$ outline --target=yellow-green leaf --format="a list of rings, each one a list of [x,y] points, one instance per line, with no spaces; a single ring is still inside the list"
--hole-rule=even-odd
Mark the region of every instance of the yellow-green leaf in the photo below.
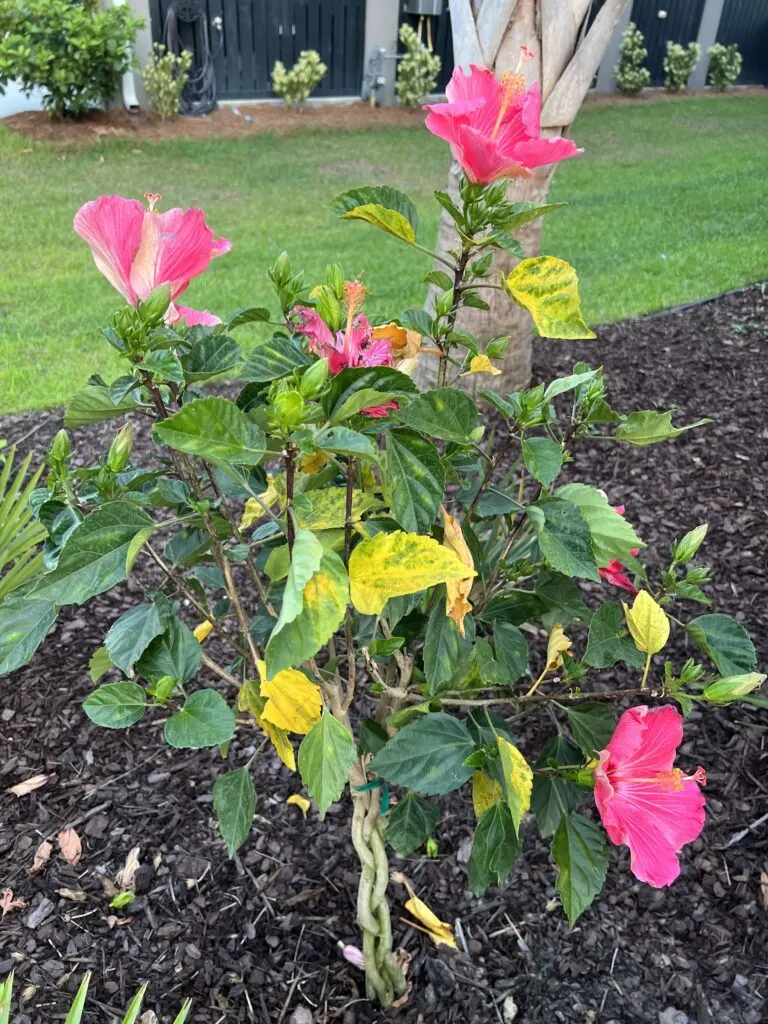
[[[463,563],[455,554],[432,538],[415,534],[397,531],[389,534],[381,533],[357,546],[352,553],[349,563],[349,573],[351,600],[356,609],[363,614],[376,615],[381,613],[387,601],[393,597],[419,592],[433,585],[476,576],[476,571]]]
[[[533,782],[533,772],[521,752],[516,747],[503,737],[498,736],[497,741],[501,762],[506,799],[513,821],[516,833],[518,833],[521,820],[530,807]]]
[[[354,208],[343,214],[343,219],[361,219],[382,229],[411,245],[415,240],[415,231],[407,218],[398,212],[374,203],[368,203]]]
[[[587,326],[582,316],[578,291],[578,278],[574,269],[565,261],[549,256],[541,256],[522,260],[505,279],[506,289],[511,298],[530,313],[541,336],[564,339],[591,339],[596,336]]]
[[[488,356],[484,354],[480,354],[473,357],[470,361],[469,368],[459,376],[464,377],[470,375],[480,373],[485,373],[494,376],[499,375],[503,372],[498,367],[494,366]]]
[[[664,611],[646,591],[640,591],[635,598],[631,609],[622,601],[624,612],[628,628],[638,650],[651,655],[655,654],[662,650],[666,644],[670,634],[670,623]]]
[[[308,530],[319,531],[344,527],[346,522],[346,488],[338,487],[306,492],[302,495],[302,503],[297,505],[295,509],[297,526]],[[364,512],[381,506],[381,501],[369,492],[356,489],[352,493],[351,522],[358,522]]]
[[[479,819],[488,810],[504,799],[504,795],[501,786],[496,780],[492,779],[483,771],[475,771],[472,777],[471,784],[472,799],[475,816]]]
[[[268,698],[261,717],[263,721],[267,721],[285,731],[306,735],[321,717],[322,699],[319,686],[309,680],[303,672],[293,669],[286,669],[277,673],[274,678],[261,684],[261,695]]]

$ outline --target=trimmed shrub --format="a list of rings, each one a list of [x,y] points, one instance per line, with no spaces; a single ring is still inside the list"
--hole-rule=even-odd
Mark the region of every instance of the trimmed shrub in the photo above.
[[[327,71],[327,65],[323,63],[316,50],[302,50],[295,65],[288,71],[282,61],[276,61],[272,73],[272,85],[274,92],[290,105],[297,105],[305,102],[322,80]]]
[[[663,64],[665,75],[665,89],[669,92],[677,92],[687,87],[688,81],[699,61],[701,54],[701,46],[695,42],[689,43],[686,48],[680,44],[668,41],[666,45],[666,54]]]
[[[143,79],[152,111],[160,116],[163,120],[177,116],[179,112],[182,92],[188,80],[193,58],[191,52],[184,50],[179,56],[171,52],[163,45],[155,43],[143,71]]]
[[[636,94],[649,85],[651,80],[651,75],[649,69],[643,65],[648,53],[644,43],[644,36],[634,23],[630,21],[622,37],[619,61],[613,70],[616,77],[619,90],[627,94]]]
[[[738,78],[742,68],[742,56],[736,43],[728,45],[717,43],[707,50],[709,59],[708,80],[711,87],[717,90],[724,90],[733,85]]]
[[[426,48],[411,25],[403,24],[399,32],[400,40],[406,48],[406,53],[398,64],[396,91],[400,103],[405,107],[416,108],[427,94],[433,91],[442,63],[440,57]]]

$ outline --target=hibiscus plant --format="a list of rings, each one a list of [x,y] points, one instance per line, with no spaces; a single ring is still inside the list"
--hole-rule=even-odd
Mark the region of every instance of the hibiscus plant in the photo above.
[[[678,854],[704,827],[703,772],[674,766],[685,714],[694,706],[746,699],[761,683],[753,645],[740,623],[721,613],[690,614],[691,601],[707,606],[708,569],[695,561],[707,526],[685,532],[662,571],[646,572],[642,541],[614,497],[587,482],[559,483],[560,472],[582,440],[643,447],[700,425],[672,426],[672,411],[613,409],[601,370],[579,362],[571,374],[506,396],[480,391],[478,405],[460,385],[492,373],[510,338],[480,342],[454,325],[462,306],[483,306],[486,289],[500,289],[529,311],[542,338],[589,339],[572,267],[551,255],[526,258],[514,236],[520,226],[557,208],[507,201],[506,179],[578,153],[569,139],[539,139],[539,93],[515,73],[498,82],[486,69],[456,70],[446,104],[430,107],[427,127],[449,141],[465,172],[457,198],[434,194],[456,224],[456,246],[426,278],[437,289],[433,309],[392,310],[389,321],[373,326],[365,312],[366,287],[333,264],[311,288],[283,253],[268,273],[277,299],[270,308],[244,307],[226,320],[176,304],[181,293],[230,243],[214,237],[200,210],[167,210],[111,195],[84,205],[74,227],[90,246],[97,266],[127,301],[102,333],[124,362],[117,380],[93,376],[66,409],[66,428],[128,418],[101,459],[84,466],[66,429],[50,445],[45,484],[31,495],[31,506],[47,534],[44,569],[0,604],[0,672],[14,671],[30,659],[64,606],[79,605],[133,576],[146,594],[110,625],[90,664],[94,687],[83,707],[96,725],[119,730],[156,715],[172,748],[220,747],[222,762],[212,804],[230,856],[249,838],[254,816],[253,759],[275,752],[312,798],[320,817],[347,793],[352,806],[351,838],[361,866],[357,910],[363,951],[346,950],[365,970],[369,997],[389,1006],[406,992],[404,963],[392,946],[387,846],[403,857],[432,842],[441,812],[435,798],[469,786],[477,822],[467,876],[472,893],[505,884],[518,858],[530,811],[551,848],[560,900],[572,925],[603,887],[609,858],[606,840],[630,847],[632,874],[653,886],[669,885],[680,872]],[[353,188],[333,201],[340,216],[382,230],[406,245],[417,246],[417,210],[401,191],[380,186]],[[454,943],[452,932],[410,891],[406,907],[437,942]],[[544,748],[521,750],[516,738],[519,722],[543,712]],[[660,661],[672,627],[688,638],[702,660]],[[438,360],[437,388],[421,392],[409,374],[417,360]],[[490,258],[500,248],[520,257],[507,278],[491,279]],[[245,357],[235,337],[243,325],[258,323],[266,335]],[[635,680],[624,687],[588,677],[620,664]],[[154,448],[133,455],[133,424],[148,423]],[[617,721],[611,701],[633,701]]]

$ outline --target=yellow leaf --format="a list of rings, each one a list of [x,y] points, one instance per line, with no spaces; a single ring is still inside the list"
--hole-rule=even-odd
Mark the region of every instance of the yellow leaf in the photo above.
[[[322,699],[319,686],[309,680],[305,674],[295,669],[284,669],[276,674],[274,678],[261,684],[261,695],[268,699],[261,715],[262,721],[266,721],[287,732],[292,732],[304,735],[320,720],[322,709]]]
[[[407,218],[397,211],[387,208],[375,203],[369,203],[351,209],[342,215],[344,219],[362,219],[384,230],[409,244],[415,241],[415,231]]]
[[[282,729],[263,719],[259,719],[258,723],[270,740],[278,755],[283,764],[295,773],[296,765],[295,757],[292,745],[287,733]]]
[[[209,620],[205,620],[196,627],[193,632],[195,639],[201,644],[208,636],[213,629],[213,625]]]
[[[431,586],[451,580],[467,579],[476,575],[476,571],[463,564],[455,554],[430,537],[398,531],[391,533],[379,533],[373,539],[364,541],[353,550],[349,563],[351,602],[361,614],[379,615],[390,598],[418,592]]]
[[[582,316],[578,291],[578,278],[574,269],[565,261],[549,256],[541,256],[522,260],[503,281],[511,298],[530,313],[541,336],[565,339],[592,339],[596,336],[587,326]]]
[[[421,925],[436,945],[444,944],[453,948],[457,948],[452,928],[449,924],[442,922],[426,904],[416,896],[407,878],[402,873],[393,873],[392,878],[405,886],[410,897],[405,903],[405,907]]]
[[[622,601],[624,612],[628,628],[638,650],[651,655],[655,654],[662,650],[666,644],[670,634],[670,623],[664,611],[646,591],[640,591],[635,598],[631,609]]]
[[[465,635],[464,624],[465,615],[472,611],[472,606],[468,599],[472,589],[473,581],[471,577],[463,580],[450,580],[446,582],[446,615],[453,619],[462,637]],[[474,571],[473,559],[462,533],[461,527],[456,518],[447,513],[445,508],[441,508],[444,526],[443,546],[456,555],[464,565]]]
[[[260,693],[260,683],[248,679],[239,691],[237,701],[239,710],[250,713],[253,717],[257,726],[265,733],[275,749],[281,761],[292,771],[296,771],[296,763],[293,749],[287,732],[262,717],[267,701]],[[265,679],[264,661],[259,661],[257,665],[261,679]]]
[[[472,799],[475,816],[478,819],[488,810],[504,799],[504,795],[501,786],[496,780],[492,779],[482,771],[475,771],[472,776]]]
[[[293,794],[287,798],[286,803],[289,805],[295,805],[300,809],[305,819],[307,818],[307,814],[311,806],[310,801],[304,797],[298,794]]]
[[[469,369],[460,375],[462,377],[479,373],[485,373],[493,376],[500,375],[502,370],[492,364],[488,356],[483,353],[472,358],[469,365]]]
[[[561,625],[555,624],[552,629],[548,639],[546,672],[555,671],[563,666],[563,653],[571,651],[572,641],[566,635]]]
[[[266,491],[259,495],[259,501],[250,497],[245,503],[243,515],[239,527],[241,531],[247,530],[265,516],[264,508],[270,509],[275,503],[282,503],[284,488],[284,479],[282,475],[277,477],[268,474],[267,479],[268,486]]]
[[[305,456],[299,461],[298,466],[301,473],[310,475],[316,473],[331,461],[329,456],[324,452],[318,451],[311,455]]]
[[[516,831],[518,831],[521,820],[530,807],[533,781],[533,772],[521,752],[512,744],[503,737],[499,736],[497,740],[506,793],[506,801],[509,807]]]
[[[296,507],[296,524],[301,528],[317,531],[343,528],[346,522],[346,488],[337,487],[305,492],[302,496],[302,505]],[[365,511],[382,506],[380,500],[368,492],[356,489],[352,493],[351,522],[357,522]],[[308,502],[311,507],[304,507],[303,501]]]

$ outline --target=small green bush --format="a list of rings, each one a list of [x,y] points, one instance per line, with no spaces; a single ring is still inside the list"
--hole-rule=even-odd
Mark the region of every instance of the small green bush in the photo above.
[[[316,50],[302,50],[295,65],[288,71],[282,61],[276,61],[272,73],[272,84],[274,92],[290,105],[299,104],[305,102],[326,74],[327,66],[321,59]]]
[[[709,65],[708,75],[709,83],[715,90],[724,90],[733,85],[737,80],[742,68],[742,56],[736,43],[728,45],[717,43],[708,49]]]
[[[398,64],[396,92],[401,105],[411,108],[417,107],[426,95],[433,92],[442,63],[440,58],[425,47],[415,31],[410,25],[402,24],[399,33],[399,37],[407,51]]]
[[[142,21],[131,16],[128,6],[116,6],[100,11],[94,4],[73,0],[0,0],[0,89],[10,79],[17,79],[26,95],[42,87],[44,108],[55,116],[79,116],[95,105],[106,105],[112,100],[119,86],[121,77],[132,65],[130,50]]]
[[[627,94],[636,94],[649,85],[651,80],[650,70],[643,65],[648,53],[644,43],[644,36],[634,23],[630,22],[623,34],[620,46],[620,55],[618,64],[613,68],[619,90]]]
[[[680,44],[668,41],[666,45],[666,54],[663,64],[665,75],[665,89],[669,92],[677,92],[687,87],[688,81],[699,61],[701,54],[701,46],[695,42],[689,43],[686,48]]]
[[[35,519],[29,505],[29,500],[35,489],[43,472],[43,465],[29,476],[32,455],[27,455],[18,468],[14,467],[16,448],[12,447],[6,451],[0,451],[0,600],[4,600],[10,593],[39,573],[43,566],[41,546],[47,535],[45,527]],[[0,449],[4,448],[5,442],[0,440]]]
[[[142,76],[149,99],[151,109],[164,120],[178,115],[180,109],[181,95],[188,80],[192,62],[192,53],[184,49],[180,55],[172,54],[163,44],[155,43],[146,63]]]

